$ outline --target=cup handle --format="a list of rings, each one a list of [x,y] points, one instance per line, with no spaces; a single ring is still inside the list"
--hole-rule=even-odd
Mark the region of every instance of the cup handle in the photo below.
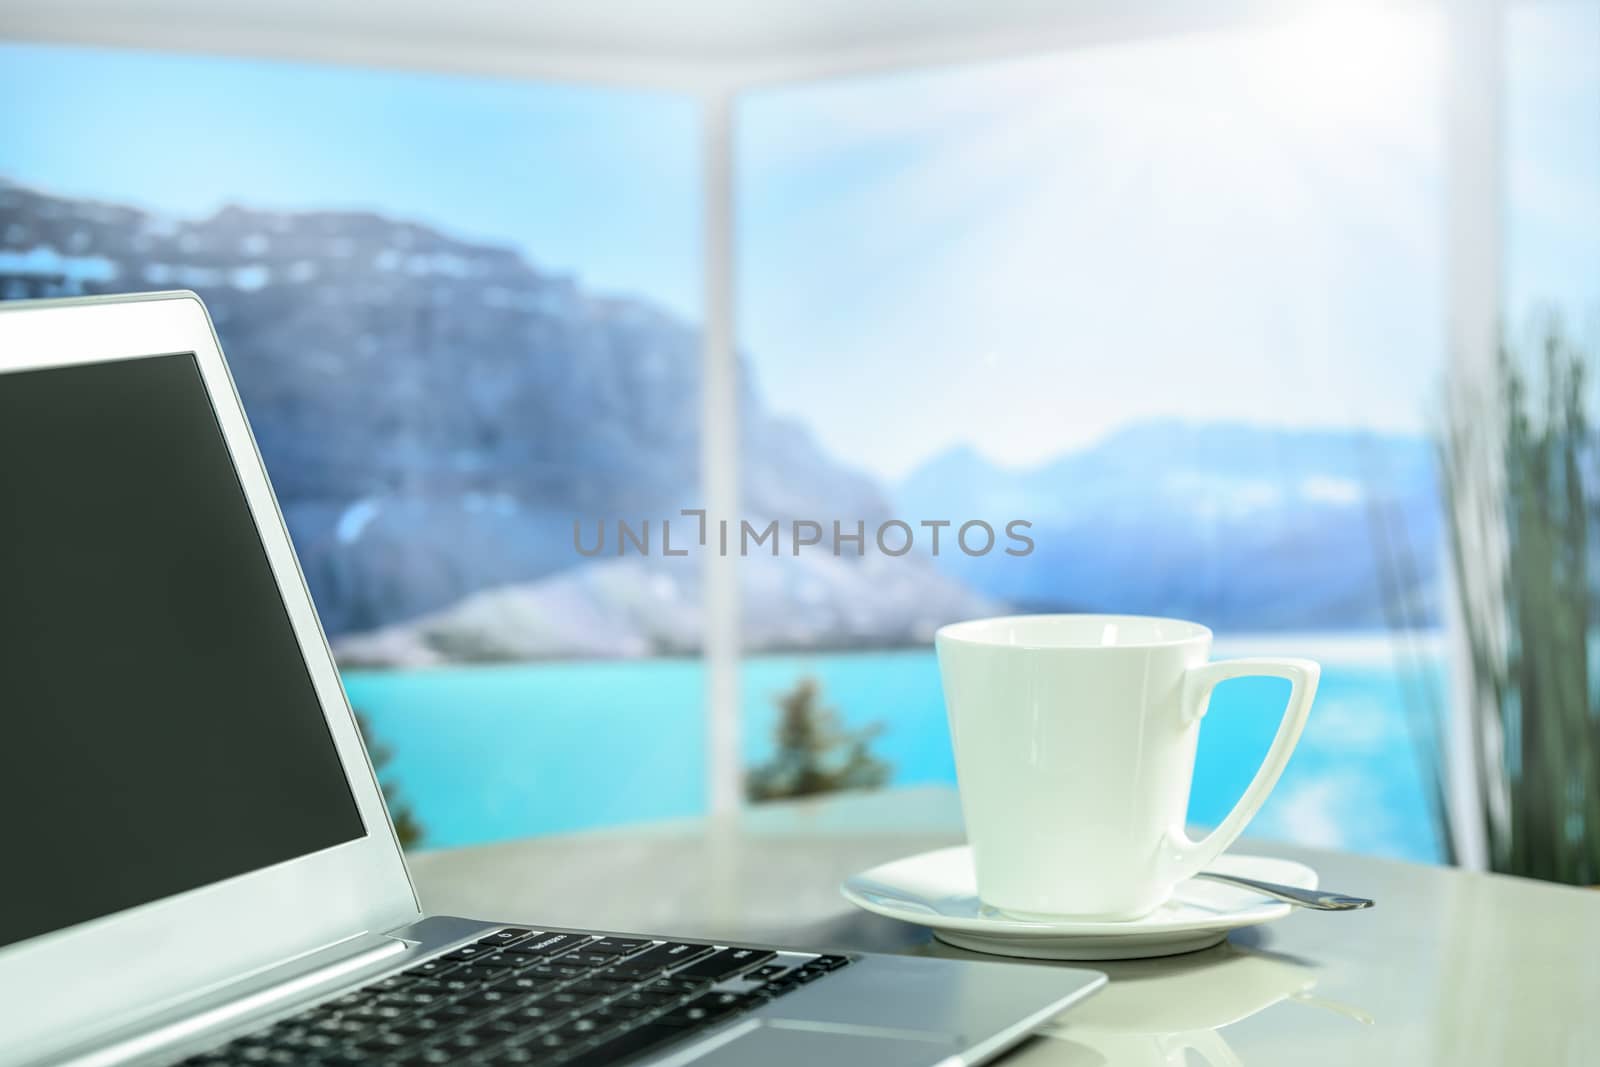
[[[1182,706],[1185,726],[1205,716],[1214,687],[1223,681],[1243,677],[1264,676],[1286,678],[1291,684],[1291,691],[1278,730],[1261,765],[1236,805],[1214,830],[1196,842],[1189,838],[1181,822],[1169,830],[1163,845],[1164,859],[1171,881],[1182,881],[1203,870],[1239,837],[1274,788],[1303,730],[1320,677],[1320,665],[1307,659],[1256,657],[1211,662],[1189,669],[1185,674]]]

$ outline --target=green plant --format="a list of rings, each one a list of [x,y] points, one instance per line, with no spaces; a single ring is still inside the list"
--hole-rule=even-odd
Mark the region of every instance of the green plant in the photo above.
[[[790,690],[778,697],[779,717],[775,730],[776,751],[771,761],[751,769],[746,776],[746,795],[755,802],[819,794],[840,790],[882,787],[889,778],[891,766],[870,753],[869,744],[883,730],[880,723],[855,731],[842,729],[834,709],[821,705],[819,683],[813,678],[803,678]]]
[[[369,719],[358,708],[355,712],[357,724],[364,741],[401,846],[408,850],[421,845],[425,835],[423,826],[414,814],[393,777],[384,773],[393,759],[393,750],[376,738]]]
[[[1591,358],[1552,320],[1537,345],[1542,359],[1528,361],[1504,344],[1492,380],[1482,388],[1454,390],[1442,458],[1451,552],[1468,649],[1470,686],[1466,695],[1480,810],[1455,815],[1480,820],[1493,870],[1577,884],[1600,883],[1600,705],[1592,686],[1590,630],[1597,606],[1589,574],[1591,515],[1596,506],[1597,450],[1587,411]]]

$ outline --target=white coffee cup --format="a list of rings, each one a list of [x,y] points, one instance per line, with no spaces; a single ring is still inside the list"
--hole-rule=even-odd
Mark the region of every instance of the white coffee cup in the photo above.
[[[975,620],[942,627],[935,636],[968,837],[974,854],[979,897],[985,904],[1020,918],[1133,920],[1161,906],[1177,884],[1203,869],[1236,840],[1274,787],[1303,729],[1320,675],[1319,665],[1307,659],[1253,658],[1209,662],[1212,632],[1199,624],[1174,619],[1109,615],[1037,615]],[[1227,679],[1259,675],[1283,677],[1292,683],[1287,707],[1265,760],[1235,807],[1212,832],[1195,842],[1184,830],[1199,727],[1215,685]]]

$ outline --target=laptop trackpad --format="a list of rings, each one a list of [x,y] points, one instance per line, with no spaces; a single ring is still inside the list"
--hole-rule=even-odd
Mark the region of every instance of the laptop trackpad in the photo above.
[[[959,1048],[958,1039],[948,1034],[780,1019],[753,1021],[748,1029],[734,1028],[732,1039],[710,1045],[705,1053],[692,1059],[693,1067],[747,1067],[754,1063],[766,1067],[814,1067],[819,1064],[872,1064],[876,1067],[932,1067]]]

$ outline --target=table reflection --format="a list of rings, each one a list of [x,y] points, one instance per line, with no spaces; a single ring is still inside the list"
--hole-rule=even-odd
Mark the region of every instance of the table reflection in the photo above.
[[[1237,1067],[1243,1062],[1220,1031],[1273,1005],[1286,1003],[1314,1010],[1333,1012],[1367,1025],[1373,1020],[1362,1008],[1316,995],[1317,971],[1306,961],[1231,941],[1201,952],[1150,960],[1097,962],[1093,966],[1106,972],[1112,980],[1105,989],[1040,1031],[1043,1039],[1014,1057],[1017,1064],[1086,1067],[1100,1064],[1163,1067],[1191,1062],[1190,1055],[1213,1067]]]

